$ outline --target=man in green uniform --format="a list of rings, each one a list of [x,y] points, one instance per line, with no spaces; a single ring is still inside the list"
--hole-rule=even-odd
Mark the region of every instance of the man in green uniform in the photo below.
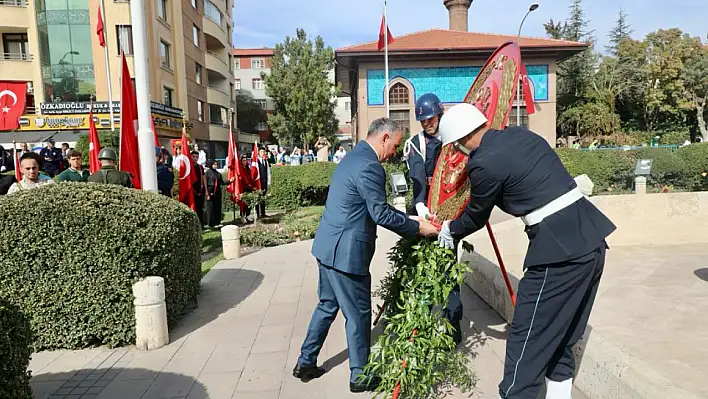
[[[76,182],[86,182],[90,175],[89,171],[82,168],[82,153],[75,150],[68,150],[67,156],[69,167],[61,173],[59,174],[58,179],[59,182],[69,181]]]
[[[98,155],[99,160],[101,163],[101,169],[93,174],[88,178],[88,182],[120,185],[124,187],[133,188],[130,174],[117,170],[116,166],[117,156],[116,152],[111,148],[105,147],[107,148],[102,148]]]

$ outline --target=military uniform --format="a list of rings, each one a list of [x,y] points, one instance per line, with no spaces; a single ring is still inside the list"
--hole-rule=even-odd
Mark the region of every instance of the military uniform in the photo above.
[[[100,170],[90,176],[87,181],[95,183],[114,184],[129,188],[133,187],[131,179],[130,174],[122,171],[117,170],[115,166],[109,165],[103,165]]]
[[[421,130],[420,133],[408,139],[404,146],[404,153],[405,155],[410,177],[413,183],[413,204],[423,203],[427,204],[428,195],[430,184],[441,149],[441,141],[437,138]]]
[[[617,227],[585,197],[556,154],[544,138],[524,128],[513,127],[502,130],[487,130],[478,142],[478,147],[470,154],[467,166],[471,190],[470,201],[457,219],[443,222],[439,240],[448,247],[450,240],[459,240],[482,228],[488,220],[494,206],[523,220],[529,243],[524,263],[524,275],[519,282],[513,319],[507,341],[503,380],[499,385],[500,398],[521,399],[536,398],[546,376],[548,383],[547,398],[570,399],[575,363],[572,349],[585,330],[603,271],[607,246],[605,240]],[[484,126],[486,119],[472,104],[460,104],[450,109],[440,128],[443,143],[454,142]]]

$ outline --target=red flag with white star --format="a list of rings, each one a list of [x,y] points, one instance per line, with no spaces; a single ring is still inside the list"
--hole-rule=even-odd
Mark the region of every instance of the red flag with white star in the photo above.
[[[11,131],[19,128],[19,119],[25,108],[26,95],[27,87],[26,82],[0,81],[0,131]]]

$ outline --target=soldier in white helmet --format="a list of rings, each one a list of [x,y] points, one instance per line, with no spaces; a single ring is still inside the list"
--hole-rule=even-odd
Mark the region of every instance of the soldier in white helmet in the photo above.
[[[512,127],[502,130],[489,129],[484,115],[473,105],[464,103],[452,106],[441,120],[438,133],[443,145],[452,143],[469,156],[467,169],[471,188],[470,200],[461,216],[454,220],[443,222],[439,240],[441,246],[454,248],[457,241],[482,228],[488,220],[494,206],[525,221],[529,244],[524,264],[524,275],[519,284],[515,311],[507,341],[503,380],[499,385],[499,396],[504,399],[536,398],[545,377],[547,382],[547,399],[570,399],[575,365],[572,349],[585,330],[604,267],[606,246],[605,238],[616,229],[611,221],[586,199],[553,150],[542,137],[524,128]]]

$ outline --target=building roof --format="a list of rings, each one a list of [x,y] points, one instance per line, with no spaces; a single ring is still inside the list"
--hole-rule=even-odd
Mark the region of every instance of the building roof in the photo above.
[[[232,49],[232,54],[236,56],[272,56],[274,53],[274,49],[270,48],[259,48],[255,49],[237,48]]]
[[[426,51],[455,50],[475,50],[494,49],[507,42],[516,40],[516,36],[447,30],[443,29],[432,29],[424,31],[416,32],[396,37],[394,41],[388,48],[389,52]],[[522,37],[520,41],[521,49],[540,48],[585,48],[590,44],[568,41],[542,38]],[[338,49],[336,53],[356,53],[379,52],[376,40],[362,44],[349,46]]]

